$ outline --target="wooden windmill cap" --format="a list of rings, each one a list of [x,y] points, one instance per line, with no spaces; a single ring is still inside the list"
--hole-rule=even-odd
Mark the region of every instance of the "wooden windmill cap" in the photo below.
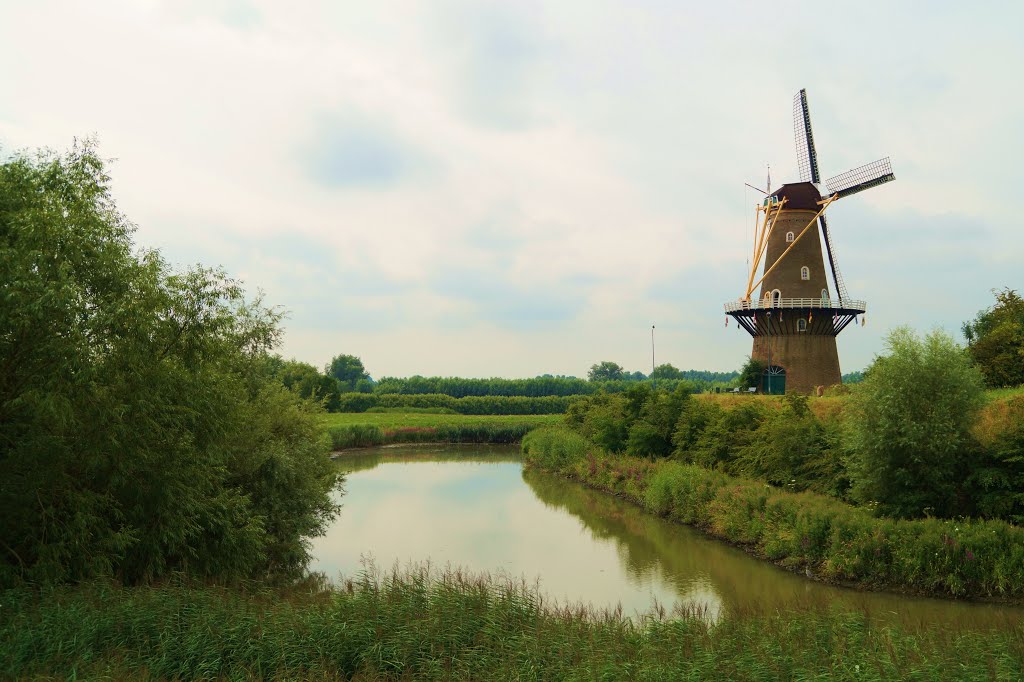
[[[800,182],[783,185],[771,195],[779,200],[784,198],[787,200],[784,206],[784,210],[810,210],[817,212],[821,208],[818,204],[822,198],[815,185],[809,182]]]

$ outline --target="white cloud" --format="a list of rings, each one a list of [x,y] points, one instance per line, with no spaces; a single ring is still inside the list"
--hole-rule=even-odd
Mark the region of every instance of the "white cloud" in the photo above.
[[[753,200],[741,183],[760,182],[769,161],[776,183],[795,175],[789,104],[794,91],[807,86],[823,170],[830,175],[887,154],[892,157],[898,182],[844,201],[832,209],[845,276],[871,304],[871,325],[840,340],[844,370],[862,367],[879,348],[885,327],[903,320],[955,330],[990,300],[989,288],[1011,286],[1024,246],[1012,204],[1022,179],[1021,92],[1010,86],[1024,51],[1013,29],[1022,11],[1008,4],[997,19],[966,6],[934,6],[928,12],[877,3],[832,8],[795,1],[773,6],[771,21],[746,3],[688,6],[675,3],[403,3],[123,2],[77,3],[46,0],[0,7],[0,57],[10,66],[0,98],[0,143],[6,149],[69,146],[72,136],[99,135],[102,154],[118,159],[111,169],[118,204],[138,226],[141,245],[162,248],[173,262],[220,264],[266,290],[270,301],[292,310],[284,352],[319,365],[338,352],[360,354],[373,374],[530,375],[543,372],[583,374],[591,363],[610,358],[636,370],[649,365],[649,325],[659,325],[659,359],[687,368],[735,369],[749,350],[750,340],[722,326],[721,303],[740,290]],[[898,301],[943,301],[912,315]],[[966,251],[955,230],[972,233]]]

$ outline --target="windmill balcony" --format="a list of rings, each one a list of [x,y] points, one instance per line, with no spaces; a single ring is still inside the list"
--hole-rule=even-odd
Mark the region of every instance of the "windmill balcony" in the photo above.
[[[827,310],[840,314],[862,314],[866,312],[866,302],[862,300],[855,300],[847,299],[837,300],[826,298],[777,298],[772,300],[760,299],[730,301],[724,304],[725,312],[730,314],[741,313],[745,311],[755,312],[762,310],[782,309]]]

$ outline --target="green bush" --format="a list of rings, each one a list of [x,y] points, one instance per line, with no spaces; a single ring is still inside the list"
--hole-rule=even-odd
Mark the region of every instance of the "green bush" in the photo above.
[[[847,446],[849,450],[848,468],[853,485],[851,493],[859,502],[876,504],[880,513],[901,517],[942,516],[970,513],[971,507],[964,484],[980,449],[970,432],[983,402],[983,379],[965,352],[949,337],[936,330],[922,340],[906,328],[893,331],[886,340],[889,355],[877,358],[867,372],[864,381],[854,386],[849,400]]]

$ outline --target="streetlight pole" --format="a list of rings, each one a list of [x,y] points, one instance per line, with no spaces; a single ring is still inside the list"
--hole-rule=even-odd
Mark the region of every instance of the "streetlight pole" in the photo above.
[[[651,337],[652,359],[652,371],[651,375],[653,388],[655,380],[653,376],[655,368],[655,338],[654,340],[655,325],[652,324],[651,331]]]

